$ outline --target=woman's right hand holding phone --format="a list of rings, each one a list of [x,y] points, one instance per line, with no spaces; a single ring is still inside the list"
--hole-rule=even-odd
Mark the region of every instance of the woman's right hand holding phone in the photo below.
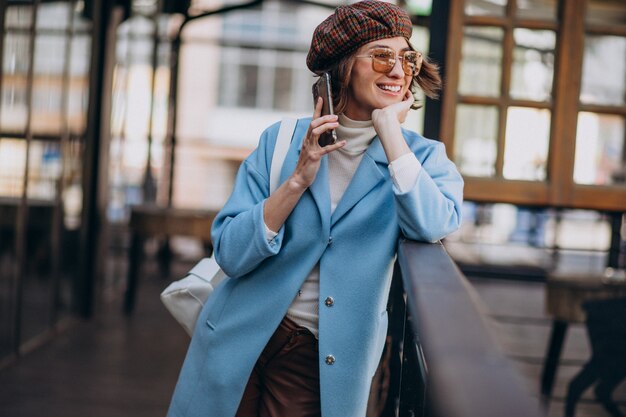
[[[320,146],[318,140],[322,133],[339,127],[337,115],[321,116],[322,106],[322,99],[318,98],[313,117],[302,146],[297,165],[292,175],[273,193],[267,199],[264,205],[264,223],[270,230],[278,232],[298,202],[304,192],[314,181],[320,168],[321,160],[323,156],[344,146],[346,142],[345,140],[324,147]]]
[[[298,162],[296,167],[289,181],[293,182],[294,186],[299,187],[303,190],[307,188],[314,182],[321,163],[321,158],[325,155],[338,149],[344,146],[346,142],[345,140],[324,147],[320,146],[319,141],[320,135],[325,132],[336,129],[339,124],[337,115],[329,115],[321,116],[323,102],[321,98],[318,98],[315,108],[313,117],[306,136],[303,142]]]

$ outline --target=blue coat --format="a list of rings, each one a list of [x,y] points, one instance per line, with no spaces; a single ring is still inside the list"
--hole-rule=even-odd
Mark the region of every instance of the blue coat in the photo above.
[[[343,197],[331,216],[327,160],[323,158],[316,180],[304,194],[274,240],[267,243],[263,218],[263,204],[269,193],[270,164],[279,126],[277,122],[262,134],[258,148],[247,158],[239,169],[233,193],[213,223],[212,236],[216,260],[228,276],[216,289],[201,312],[169,409],[168,417],[234,417],[250,374],[258,357],[285,314],[305,279],[316,264],[320,262],[319,357],[322,417],[364,417],[371,381],[380,359],[387,329],[386,306],[398,240],[401,235],[414,240],[435,241],[456,230],[460,223],[463,181],[455,166],[446,156],[444,145],[403,129],[406,141],[423,166],[413,190],[403,194],[393,187],[385,154],[378,138],[370,145]],[[297,163],[300,147],[311,119],[300,119],[281,172],[281,182],[292,173]],[[330,295],[335,303],[328,308],[323,301]],[[334,364],[326,364],[327,355],[335,356]]]

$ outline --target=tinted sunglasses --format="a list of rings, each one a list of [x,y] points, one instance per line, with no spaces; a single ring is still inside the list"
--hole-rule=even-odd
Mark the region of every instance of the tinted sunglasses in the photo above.
[[[392,71],[396,63],[397,58],[401,61],[401,65],[404,72],[407,76],[415,76],[419,74],[423,60],[422,54],[419,52],[411,50],[402,51],[398,57],[392,48],[378,47],[370,50],[370,54],[366,55],[357,55],[356,58],[372,58],[372,69],[377,72],[386,74]]]

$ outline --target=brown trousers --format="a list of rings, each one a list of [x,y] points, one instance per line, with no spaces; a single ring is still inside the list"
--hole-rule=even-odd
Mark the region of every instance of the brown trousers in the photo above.
[[[318,351],[318,341],[309,330],[299,326],[291,320],[285,317],[267,344],[256,363],[244,392],[236,417],[321,417],[320,402]]]

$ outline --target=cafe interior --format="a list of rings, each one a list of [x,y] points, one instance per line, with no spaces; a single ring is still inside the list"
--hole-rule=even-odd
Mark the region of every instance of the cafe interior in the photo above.
[[[304,63],[314,28],[345,0],[2,0],[0,8],[0,416],[164,416],[190,339],[162,305],[158,294],[212,252],[210,226],[229,196],[239,167],[256,146],[264,128],[286,117],[309,117],[312,113],[311,86],[316,79]],[[389,335],[372,388],[366,417],[417,416],[464,417],[517,416],[626,417],[626,2],[619,0],[392,0],[409,12],[413,25],[412,45],[439,65],[444,84],[439,100],[421,97],[422,108],[410,112],[403,126],[442,143],[465,180],[461,229],[437,243],[401,242],[389,300]]]

